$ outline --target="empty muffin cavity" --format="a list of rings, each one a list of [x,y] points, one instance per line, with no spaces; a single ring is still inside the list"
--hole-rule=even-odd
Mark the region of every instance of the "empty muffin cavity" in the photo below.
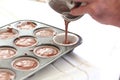
[[[39,61],[35,58],[31,57],[18,57],[20,58],[15,58],[17,59],[13,60],[12,65],[13,68],[17,70],[26,71],[32,70],[36,69],[39,65]]]
[[[56,33],[52,28],[42,27],[44,28],[39,28],[34,31],[34,35],[36,36],[43,37],[50,37],[55,35]]]
[[[35,46],[37,43],[37,41],[35,37],[31,36],[21,36],[19,37],[14,40],[14,44],[19,47],[26,47]]]
[[[4,39],[13,38],[17,36],[18,36],[18,31],[16,29],[10,28],[9,27],[5,29],[1,29],[0,32],[0,39]]]
[[[0,80],[14,80],[16,74],[11,70],[7,69],[0,69]]]
[[[60,52],[59,48],[56,47],[51,45],[42,45],[35,47],[33,51],[35,55],[39,57],[46,58],[53,57],[59,54]]]
[[[15,48],[8,46],[0,46],[0,59],[7,59],[11,58],[15,56],[17,51],[16,50]]]
[[[22,29],[26,29],[27,30],[35,28],[37,25],[37,24],[31,21],[24,21],[20,22],[18,25],[17,23],[17,28]]]

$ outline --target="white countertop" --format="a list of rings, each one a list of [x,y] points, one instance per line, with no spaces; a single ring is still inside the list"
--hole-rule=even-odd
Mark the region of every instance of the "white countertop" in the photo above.
[[[76,21],[70,23],[69,27],[69,31],[79,34],[83,39],[83,43],[81,45],[74,49],[73,53],[99,69],[100,76],[100,80],[118,80],[118,79],[120,72],[120,62],[119,64],[120,58],[120,28],[114,27],[115,26],[105,25],[101,24],[93,20],[90,16],[86,14],[80,19]],[[3,26],[7,24],[18,20],[29,19],[38,21],[46,23],[62,29],[64,29],[64,22],[60,15],[51,9],[48,5],[49,4],[36,2],[33,0],[0,0],[0,26]],[[59,61],[61,61],[60,59]],[[68,79],[67,77],[66,79]]]

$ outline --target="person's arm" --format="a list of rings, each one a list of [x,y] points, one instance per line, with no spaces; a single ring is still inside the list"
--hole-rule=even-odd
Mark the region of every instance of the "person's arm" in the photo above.
[[[93,18],[97,21],[104,24],[112,25],[120,27],[120,0],[74,0],[72,1],[79,2],[83,2],[87,3],[87,5],[72,9],[71,12],[71,14],[76,16],[81,15],[87,13],[91,15],[92,17]]]

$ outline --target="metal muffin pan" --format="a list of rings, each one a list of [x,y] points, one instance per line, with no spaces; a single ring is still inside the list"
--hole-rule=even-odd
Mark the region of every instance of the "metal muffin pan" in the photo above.
[[[70,46],[64,46],[56,44],[53,41],[53,36],[55,36],[55,35],[60,33],[64,33],[64,30],[58,28],[44,23],[32,20],[18,20],[20,21],[16,21],[1,27],[0,26],[0,30],[5,29],[11,28],[16,30],[18,32],[17,35],[17,36],[12,37],[4,39],[0,39],[0,48],[5,47],[12,48],[16,50],[16,54],[14,56],[7,59],[0,59],[0,69],[4,69],[2,68],[8,69],[14,72],[15,72],[15,78],[12,80],[23,80],[28,77],[35,73],[46,66],[54,61],[65,54],[71,51],[76,47],[82,43],[82,39],[79,35],[75,34],[76,35],[79,37],[79,41],[74,45]],[[39,64],[36,69],[30,70],[18,70],[13,67],[12,64],[17,58],[21,58],[19,57],[28,57],[36,59],[39,63]],[[41,46],[51,46],[55,48],[57,48],[57,50],[59,50],[57,55],[50,57],[46,57],[38,56],[33,53],[35,52],[34,49]],[[20,37],[24,37],[26,36],[35,38],[35,40],[38,41],[34,44],[36,45],[21,47],[14,44],[16,39],[19,39]],[[47,34],[47,37],[46,37],[35,35],[36,30],[41,29],[45,29],[43,28],[48,29],[46,28],[51,29],[54,31],[54,32],[52,36],[48,36]],[[34,27],[29,29],[28,30],[28,26],[27,24],[27,29],[25,28],[20,28],[19,29],[21,23],[25,23],[23,22],[29,22],[30,26],[31,26],[30,22],[33,22]],[[28,42],[28,43],[32,43],[29,39]],[[73,32],[72,34],[74,34]],[[24,25],[25,27],[25,24]],[[19,24],[19,27],[18,26]],[[44,31],[43,32],[44,34]]]

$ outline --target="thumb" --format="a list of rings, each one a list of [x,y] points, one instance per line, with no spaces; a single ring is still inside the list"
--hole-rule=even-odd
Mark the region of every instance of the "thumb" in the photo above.
[[[75,16],[84,15],[82,14],[88,13],[88,8],[90,8],[86,5],[87,6],[82,6],[75,8],[73,8],[70,12],[70,14]]]

